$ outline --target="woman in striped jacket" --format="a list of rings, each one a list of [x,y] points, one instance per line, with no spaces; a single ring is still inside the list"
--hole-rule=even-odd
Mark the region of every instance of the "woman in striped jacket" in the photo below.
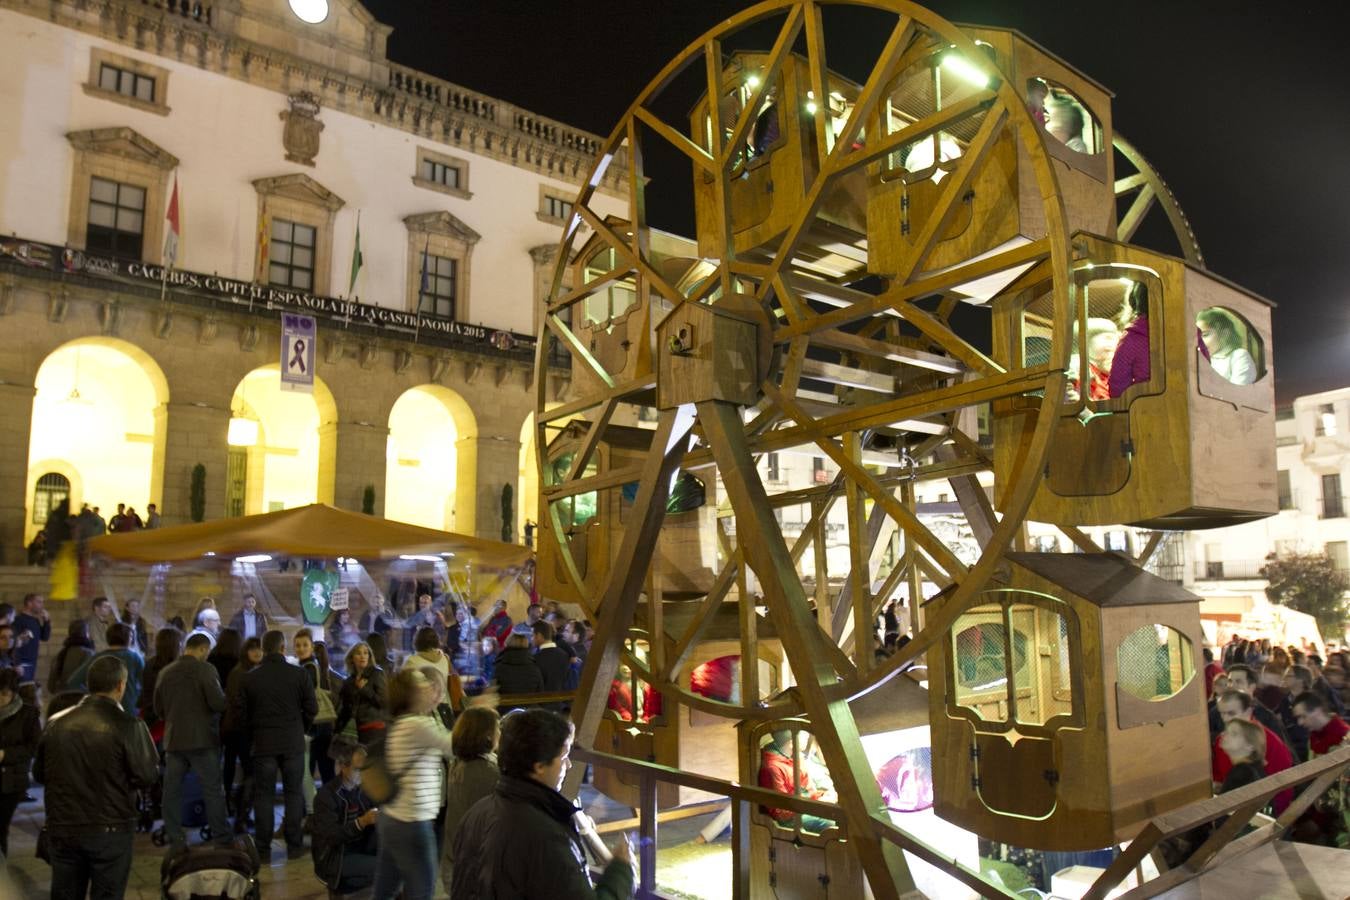
[[[394,799],[380,808],[377,823],[379,842],[373,900],[391,900],[402,888],[404,900],[430,900],[434,892],[438,858],[434,826],[444,798],[443,764],[451,755],[451,736],[431,714],[441,693],[423,668],[401,670],[388,684],[388,702],[392,721],[384,742],[385,765],[399,787]]]

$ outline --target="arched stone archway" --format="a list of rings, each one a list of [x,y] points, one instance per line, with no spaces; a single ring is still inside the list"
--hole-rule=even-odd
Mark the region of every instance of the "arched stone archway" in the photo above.
[[[255,368],[240,380],[231,398],[231,418],[256,423],[256,427],[236,428],[232,435],[226,470],[226,515],[251,515],[318,502],[333,504],[335,479],[337,407],[329,387],[316,375],[312,393],[281,390],[279,365],[274,363]]]
[[[161,367],[142,347],[114,337],[94,336],[68,341],[47,354],[36,371],[28,450],[28,468],[23,541],[29,542],[44,523],[34,521],[36,479],[51,471],[69,479],[71,510],[78,512],[82,503],[99,506],[106,520],[119,502],[126,503],[143,515],[149,503],[162,504],[167,411],[169,400],[168,382]]]
[[[438,384],[424,384],[403,391],[390,409],[386,466],[384,515],[389,518],[462,534],[475,534],[478,430],[477,418],[461,394]]]

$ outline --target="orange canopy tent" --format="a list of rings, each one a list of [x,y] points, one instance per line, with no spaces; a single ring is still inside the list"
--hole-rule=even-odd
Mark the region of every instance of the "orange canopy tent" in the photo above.
[[[96,537],[87,544],[90,552],[108,559],[153,564],[194,561],[260,554],[301,558],[350,558],[366,561],[425,555],[470,563],[476,568],[507,570],[521,567],[533,556],[529,548],[391,521],[320,504],[315,504],[271,513]]]

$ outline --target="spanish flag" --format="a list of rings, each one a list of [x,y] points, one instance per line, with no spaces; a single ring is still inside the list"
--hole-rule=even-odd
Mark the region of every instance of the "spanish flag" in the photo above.
[[[258,249],[258,254],[256,270],[256,281],[265,284],[269,282],[270,239],[271,223],[270,214],[265,205],[259,218],[257,243]]]

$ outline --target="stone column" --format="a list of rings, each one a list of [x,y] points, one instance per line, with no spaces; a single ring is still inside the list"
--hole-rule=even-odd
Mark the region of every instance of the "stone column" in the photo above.
[[[520,528],[518,487],[520,442],[515,437],[481,436],[460,439],[457,443],[456,532],[500,542],[502,525],[501,494],[503,485],[510,484],[513,492],[513,532],[518,533]]]
[[[26,563],[26,551],[24,543],[27,502],[31,486],[27,484],[30,435],[33,403],[36,391],[32,384],[0,383],[0,463],[0,564],[17,566]]]
[[[338,508],[360,512],[365,488],[372,484],[375,491],[374,515],[383,516],[385,507],[386,453],[389,431],[386,425],[342,422],[323,427],[332,430],[331,436],[334,462],[333,495],[331,500],[323,500],[323,478],[320,479],[320,502],[329,502]]]
[[[226,507],[226,482],[228,455],[227,440],[230,410],[205,404],[169,402],[167,410],[164,446],[161,514],[164,526],[191,523],[191,485],[192,471],[197,464],[203,465],[206,473],[205,520],[224,517]]]

